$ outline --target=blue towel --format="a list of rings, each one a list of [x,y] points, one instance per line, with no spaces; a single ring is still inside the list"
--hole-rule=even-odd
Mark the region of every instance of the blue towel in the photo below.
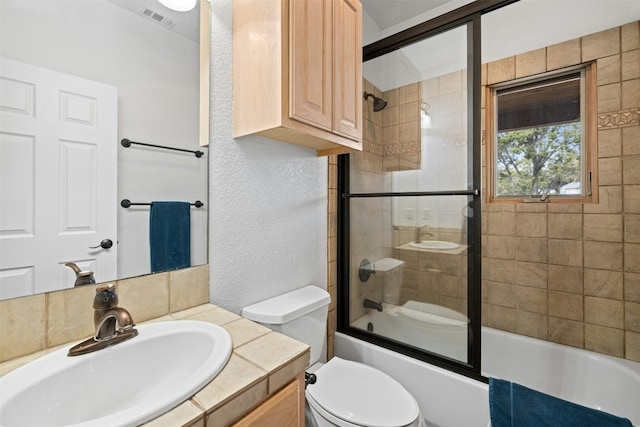
[[[508,381],[489,378],[489,398],[491,427],[632,427],[631,423],[627,418],[622,418],[548,395]]]
[[[150,247],[151,269],[152,273],[183,268],[190,267],[190,204],[186,202],[152,202],[150,210],[150,231],[149,235]]]

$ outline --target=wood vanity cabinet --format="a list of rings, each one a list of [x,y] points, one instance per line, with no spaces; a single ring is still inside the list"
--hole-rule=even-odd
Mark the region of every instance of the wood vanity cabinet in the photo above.
[[[362,7],[359,0],[237,0],[233,7],[233,57],[234,137],[256,134],[316,149],[319,156],[362,150]]]
[[[304,388],[304,373],[302,373],[292,382],[263,403],[239,421],[232,427],[304,427],[305,423],[305,418],[304,409],[305,405]]]

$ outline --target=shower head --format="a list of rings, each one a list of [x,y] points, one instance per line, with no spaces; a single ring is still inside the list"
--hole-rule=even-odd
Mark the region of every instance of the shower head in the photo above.
[[[385,108],[387,106],[387,102],[371,93],[365,92],[364,93],[364,98],[366,101],[369,97],[373,98],[373,110],[374,112],[378,112]]]

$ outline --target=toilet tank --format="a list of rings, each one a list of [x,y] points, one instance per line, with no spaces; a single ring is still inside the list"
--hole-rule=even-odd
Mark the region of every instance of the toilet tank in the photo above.
[[[310,285],[251,305],[242,309],[241,316],[309,345],[311,349],[310,366],[320,359],[326,337],[326,328],[328,308],[330,297],[326,291],[318,287]]]

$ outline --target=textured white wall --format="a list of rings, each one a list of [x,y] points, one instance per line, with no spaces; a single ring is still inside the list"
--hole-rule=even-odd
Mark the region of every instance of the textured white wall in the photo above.
[[[316,151],[256,136],[250,136],[237,139],[232,138],[232,0],[217,0],[212,4],[211,89],[210,196],[209,239],[210,281],[211,302],[237,313],[246,305],[310,284],[326,289],[327,235],[327,158],[317,158]]]

